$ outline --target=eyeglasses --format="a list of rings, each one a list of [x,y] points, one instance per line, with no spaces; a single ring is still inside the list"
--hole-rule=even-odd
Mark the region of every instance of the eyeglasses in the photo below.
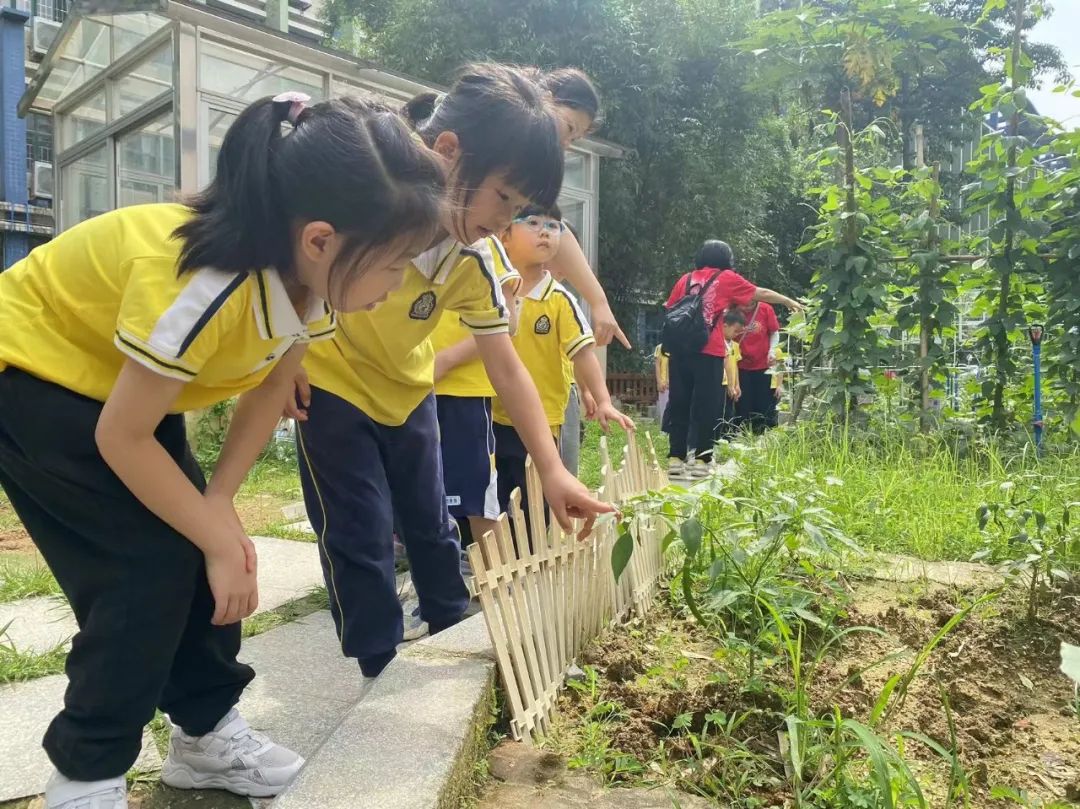
[[[527,217],[514,219],[512,223],[523,225],[530,231],[534,233],[539,233],[544,231],[553,236],[561,233],[566,228],[562,221],[553,219],[531,216]]]

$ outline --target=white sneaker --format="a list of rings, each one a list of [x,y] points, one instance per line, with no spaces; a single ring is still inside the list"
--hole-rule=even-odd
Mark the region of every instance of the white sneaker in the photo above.
[[[406,573],[402,575],[398,585],[397,594],[399,602],[403,604],[411,600],[415,601],[417,597],[416,595],[415,586],[410,573]]]
[[[688,465],[688,474],[691,479],[700,480],[707,478],[710,474],[709,465],[700,459],[696,459]]]
[[[667,471],[669,479],[681,479],[685,478],[686,466],[683,461],[677,458],[670,458],[668,464],[668,469]]]
[[[478,594],[476,587],[475,578],[470,561],[466,552],[462,551],[460,557],[459,568],[470,596],[470,600],[477,598]]]
[[[282,791],[292,780],[304,764],[304,759],[295,752],[272,742],[263,734],[256,731],[233,708],[219,723],[214,731],[199,737],[189,736],[178,727],[173,727],[168,756],[163,765],[161,781],[171,787],[183,789],[223,789],[240,795],[256,797],[273,797]]]
[[[414,641],[426,636],[429,632],[429,624],[420,617],[419,601],[415,599],[410,599],[403,604],[404,620],[404,626],[403,641]]]
[[[48,809],[128,809],[127,792],[125,778],[121,776],[115,778],[91,782],[75,781],[67,778],[55,770],[47,785],[45,795],[45,804]]]

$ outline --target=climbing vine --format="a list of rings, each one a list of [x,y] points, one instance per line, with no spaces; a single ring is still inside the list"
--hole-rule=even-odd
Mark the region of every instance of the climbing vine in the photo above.
[[[1043,282],[1047,270],[1041,246],[1049,231],[1045,213],[1052,184],[1045,181],[1042,162],[1047,152],[1046,145],[1032,141],[1031,132],[1041,132],[1042,119],[1029,108],[1025,86],[1030,79],[1034,62],[1023,52],[1022,33],[1026,0],[1014,0],[1015,25],[1012,47],[1005,56],[1006,82],[981,87],[981,97],[971,107],[988,119],[991,130],[983,134],[978,153],[967,169],[976,179],[964,188],[967,206],[987,209],[991,223],[985,239],[988,258],[975,262],[966,287],[977,295],[973,315],[985,317],[976,341],[983,365],[991,371],[982,382],[979,411],[995,429],[1004,429],[1015,416],[1006,406],[1006,388],[1019,369],[1014,345],[1022,345],[1023,329],[1030,317],[1038,320],[1043,300]],[[1005,0],[991,0],[987,7],[1000,5]]]
[[[855,408],[859,396],[873,391],[872,370],[888,358],[888,348],[876,318],[885,311],[889,288],[887,263],[892,250],[891,233],[899,221],[890,196],[892,177],[884,188],[868,173],[859,168],[856,153],[861,147],[872,148],[885,137],[877,123],[857,133],[852,131],[850,99],[845,90],[840,114],[832,116],[822,130],[837,142],[815,155],[818,170],[837,173],[839,181],[819,188],[819,222],[812,230],[812,237],[800,250],[811,254],[816,264],[810,324],[812,339],[807,358],[806,389],[825,400],[844,419]]]

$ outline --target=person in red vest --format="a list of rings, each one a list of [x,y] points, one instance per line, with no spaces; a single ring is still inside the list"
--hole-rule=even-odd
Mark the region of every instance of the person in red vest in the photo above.
[[[775,291],[756,286],[733,270],[734,261],[732,248],[724,241],[709,240],[704,243],[697,256],[694,270],[683,275],[675,284],[665,305],[669,309],[689,292],[696,294],[704,290],[703,311],[705,321],[711,328],[709,339],[697,355],[672,354],[670,362],[670,430],[669,475],[673,477],[705,478],[715,442],[733,401],[740,395],[737,371],[733,363],[726,392],[723,383],[727,346],[724,323],[727,310],[761,301],[782,305],[792,311],[802,311],[802,304]],[[694,462],[686,464],[688,450],[695,450]]]
[[[764,301],[741,308],[747,320],[747,326],[740,340],[741,359],[738,365],[741,396],[737,403],[737,421],[740,426],[748,427],[757,434],[777,425],[777,397],[781,387],[772,388],[773,375],[768,372],[775,360],[775,351],[779,343],[780,325],[773,307]]]

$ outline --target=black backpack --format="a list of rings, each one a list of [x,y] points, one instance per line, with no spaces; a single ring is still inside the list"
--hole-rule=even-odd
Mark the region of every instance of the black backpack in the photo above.
[[[669,354],[691,354],[700,352],[707,342],[716,322],[706,325],[704,313],[704,295],[719,275],[719,271],[703,284],[691,285],[692,273],[688,276],[686,293],[666,311],[661,336],[663,351]]]

